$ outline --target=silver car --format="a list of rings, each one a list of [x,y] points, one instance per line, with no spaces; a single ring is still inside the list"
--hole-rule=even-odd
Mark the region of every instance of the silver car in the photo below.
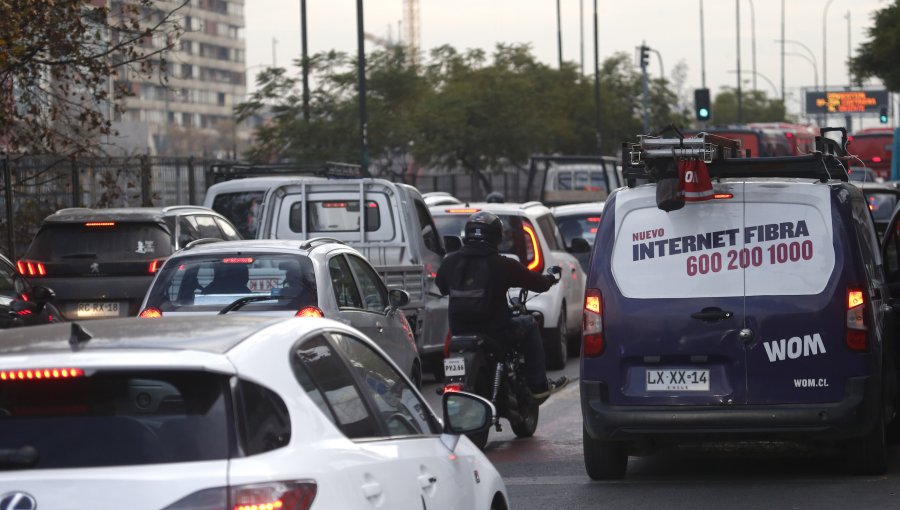
[[[140,318],[231,313],[248,313],[279,316],[322,317],[334,319],[357,328],[378,344],[418,386],[421,382],[421,364],[410,325],[400,307],[408,303],[409,295],[403,290],[388,290],[372,266],[357,250],[333,239],[317,238],[304,241],[290,240],[255,240],[207,243],[190,246],[173,254],[159,271],[143,301]]]

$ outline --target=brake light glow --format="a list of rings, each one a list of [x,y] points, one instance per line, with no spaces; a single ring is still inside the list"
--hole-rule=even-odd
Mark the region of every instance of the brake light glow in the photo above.
[[[31,310],[27,309],[23,309],[16,312],[15,313],[20,316],[27,316],[32,315],[33,312]]]
[[[326,202],[322,204],[324,208],[346,208],[347,205],[346,202]]]
[[[86,228],[87,227],[111,227],[116,225],[116,223],[114,222],[89,222],[85,223]]]
[[[845,342],[848,348],[854,351],[860,352],[864,352],[868,350],[868,341],[867,328],[865,322],[865,297],[863,291],[859,289],[850,288],[848,291],[848,308],[846,320],[847,331],[846,332]]]
[[[723,193],[719,194],[714,194],[713,198],[716,199],[729,199],[733,198],[734,195],[730,193]]]
[[[322,310],[314,306],[306,306],[295,313],[295,317],[316,317],[320,318],[325,316]]]
[[[161,310],[157,308],[153,307],[148,307],[141,311],[138,317],[141,318],[159,318],[163,316],[163,314]]]
[[[46,269],[44,263],[28,260],[19,260],[16,264],[18,270],[21,275],[31,277],[42,276],[46,276]]]
[[[530,253],[526,252],[529,261],[527,265],[527,269],[537,272],[541,272],[543,269],[543,261],[540,246],[534,229],[530,223],[523,223],[522,227],[527,236],[528,236],[526,248],[530,248]]]
[[[585,219],[587,220],[586,221],[590,223],[599,223],[601,218],[599,217],[589,217]]]
[[[234,487],[231,491],[232,510],[308,510],[312,504],[317,492],[317,484],[312,481],[297,481]]]
[[[165,259],[154,259],[149,263],[148,270],[149,274],[155,274],[161,267],[165,261]]]
[[[583,355],[586,357],[593,357],[600,356],[605,351],[605,341],[603,329],[603,316],[602,297],[599,289],[586,289],[583,318],[583,343],[582,341]]]
[[[228,264],[248,264],[253,263],[254,259],[251,257],[232,257],[228,258],[224,258],[221,262]]]
[[[453,392],[459,392],[463,391],[463,385],[460,383],[449,383],[444,386],[444,393]]]
[[[29,380],[41,380],[70,379],[84,376],[84,370],[77,368],[49,368],[47,369],[11,370],[6,370],[0,371],[0,381]]]
[[[874,163],[878,163],[882,162],[882,158],[879,156],[873,156],[871,160]]]
[[[472,214],[478,212],[480,212],[480,209],[476,208],[462,208],[460,209],[446,209],[447,214],[448,213],[455,214]]]
[[[789,132],[788,131],[785,135],[787,139],[790,139],[794,137],[794,134]]]

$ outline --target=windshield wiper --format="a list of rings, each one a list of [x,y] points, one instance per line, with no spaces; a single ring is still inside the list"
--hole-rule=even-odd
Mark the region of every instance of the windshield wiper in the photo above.
[[[224,314],[239,309],[249,303],[262,301],[277,300],[285,299],[285,297],[279,296],[247,296],[238,299],[221,309],[218,314]]]
[[[63,255],[59,258],[66,259],[96,259],[97,255],[94,253],[78,253],[74,254]]]
[[[29,445],[25,445],[16,449],[0,449],[0,468],[7,467],[32,467],[37,464],[39,457],[37,449]]]

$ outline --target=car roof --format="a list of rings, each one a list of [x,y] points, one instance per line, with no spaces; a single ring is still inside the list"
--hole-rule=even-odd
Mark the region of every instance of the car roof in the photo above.
[[[207,191],[207,196],[213,191],[220,193],[239,191],[252,191],[254,190],[265,191],[274,186],[295,181],[299,179],[305,179],[317,181],[327,180],[327,178],[321,177],[303,177],[296,174],[291,176],[279,176],[251,177],[234,179],[217,183],[209,187]]]
[[[331,238],[317,237],[306,240],[268,239],[257,239],[209,242],[189,247],[179,251],[173,256],[182,255],[190,255],[212,253],[230,253],[246,251],[256,251],[289,252],[294,253],[311,251],[316,248],[323,246],[347,248],[352,251],[356,250],[342,242]]]
[[[0,355],[16,355],[37,354],[76,350],[89,351],[116,349],[132,349],[191,350],[224,354],[254,333],[287,319],[280,317],[235,314],[223,316],[166,317],[157,319],[128,318],[59,323],[23,328],[14,328],[0,333]],[[79,343],[76,349],[70,343],[74,328],[80,328],[91,336],[89,340]]]
[[[166,217],[181,213],[193,212],[221,216],[209,208],[198,206],[171,206],[169,207],[142,207],[101,209],[79,208],[68,208],[57,211],[44,219],[44,223],[65,223],[89,221],[116,221],[127,222],[160,221]]]
[[[900,194],[900,189],[893,185],[886,183],[878,182],[851,181],[854,185],[865,191],[882,191],[889,192],[895,194]]]
[[[589,202],[563,205],[552,207],[551,210],[554,216],[578,215],[596,213],[602,212],[605,205],[605,201],[598,201],[596,202]]]

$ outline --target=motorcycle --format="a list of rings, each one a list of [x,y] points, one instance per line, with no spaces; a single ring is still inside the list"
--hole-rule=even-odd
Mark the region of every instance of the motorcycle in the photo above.
[[[534,436],[538,423],[540,402],[534,398],[526,382],[524,356],[515,343],[481,334],[471,335],[454,335],[450,337],[444,361],[444,375],[446,383],[439,393],[462,391],[474,393],[487,399],[496,407],[497,411],[493,418],[493,424],[496,431],[502,431],[500,417],[507,419],[516,437],[524,438]],[[513,316],[532,315],[540,328],[543,324],[543,313],[527,309],[528,290],[520,289],[517,297],[509,297],[509,305]],[[489,429],[469,435],[469,439],[482,450],[486,446],[489,433]],[[561,267],[553,266],[547,270],[558,282],[561,277]]]

